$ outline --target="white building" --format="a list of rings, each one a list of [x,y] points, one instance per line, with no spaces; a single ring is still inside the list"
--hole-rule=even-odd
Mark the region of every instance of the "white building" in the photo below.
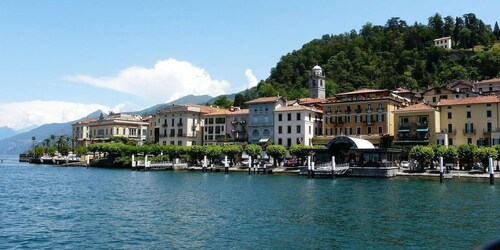
[[[157,111],[154,117],[150,121],[150,127],[147,140],[157,143],[160,145],[178,145],[183,146],[202,145],[202,127],[204,126],[204,122],[202,115],[218,111],[219,109],[206,106],[191,104],[185,104],[183,105],[174,105],[166,107]]]
[[[452,49],[452,41],[451,37],[441,37],[443,38],[434,39],[434,44],[435,46],[440,47],[446,49]]]
[[[293,145],[300,144],[312,146],[312,138],[317,135],[320,135],[322,130],[322,115],[323,111],[315,108],[296,104],[292,106],[278,107],[274,112],[274,143],[277,144],[282,145],[288,148]]]

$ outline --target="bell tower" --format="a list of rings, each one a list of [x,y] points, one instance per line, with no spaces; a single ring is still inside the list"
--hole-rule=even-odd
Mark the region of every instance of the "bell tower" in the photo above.
[[[313,67],[311,76],[309,82],[309,97],[312,98],[318,98],[325,99],[325,77],[320,66],[317,65]]]

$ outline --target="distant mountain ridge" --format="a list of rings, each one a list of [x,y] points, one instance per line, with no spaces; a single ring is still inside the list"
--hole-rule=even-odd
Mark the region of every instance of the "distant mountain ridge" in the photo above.
[[[176,104],[178,105],[191,103],[193,104],[204,105],[210,101],[211,100],[213,100],[213,97],[208,95],[203,95],[199,96],[193,95],[187,95],[171,102],[166,103],[162,104],[158,104],[140,111],[128,112],[127,113],[137,114],[138,115],[145,116],[154,115],[157,110],[165,107],[171,105]]]
[[[77,120],[64,123],[57,123],[45,124],[41,126],[26,132],[17,134],[13,136],[0,140],[0,155],[16,155],[21,153],[29,149],[34,143],[35,145],[41,143],[44,139],[49,138],[51,134],[58,135],[71,135],[72,131],[71,124],[85,119],[92,118],[96,118],[100,116],[100,114],[105,112],[98,110],[82,118]],[[32,140],[33,135],[36,138],[34,142]]]
[[[53,134],[58,136],[61,135],[71,136],[72,132],[72,129],[71,125],[76,122],[91,118],[98,118],[103,113],[107,113],[100,110],[98,110],[80,119],[64,123],[57,123],[45,124],[26,132],[16,134],[12,129],[7,128],[6,133],[9,135],[9,129],[14,133],[10,135],[11,136],[0,139],[0,155],[16,155],[26,151],[33,145],[32,137],[34,136],[36,139],[34,143],[36,145],[40,143],[45,139],[48,138]],[[152,115],[159,109],[174,104],[185,104],[190,103],[203,105],[214,99],[212,96],[204,95],[201,96],[189,95],[168,103],[160,104],[139,111],[129,112],[124,112],[143,116],[148,115]],[[0,134],[2,132],[3,126],[0,130]]]
[[[12,129],[8,127],[0,127],[0,140],[6,138],[10,137],[16,134],[16,132]]]

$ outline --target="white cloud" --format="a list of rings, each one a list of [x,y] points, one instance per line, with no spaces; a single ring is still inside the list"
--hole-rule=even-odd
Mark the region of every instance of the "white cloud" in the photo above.
[[[245,89],[248,89],[257,86],[258,82],[257,79],[253,73],[251,69],[246,69],[245,74],[247,78],[248,82],[246,85]]]
[[[212,79],[208,72],[202,68],[197,67],[186,61],[179,61],[171,58],[166,60],[158,61],[153,68],[131,67],[125,69],[119,72],[116,76],[108,77],[97,77],[86,75],[75,75],[63,77],[64,79],[75,82],[80,82],[103,88],[106,88],[139,96],[151,102],[160,103],[171,101],[190,94],[199,95],[208,95],[215,96],[226,93],[230,85],[228,81]]]
[[[71,121],[79,119],[95,111],[100,109],[106,112],[111,110],[115,112],[118,112],[128,104],[113,107],[97,104],[89,104],[54,101],[44,101],[36,100],[34,101],[7,103],[0,103],[0,126],[7,126],[16,130],[21,130],[29,127],[38,126],[49,123],[59,123]]]

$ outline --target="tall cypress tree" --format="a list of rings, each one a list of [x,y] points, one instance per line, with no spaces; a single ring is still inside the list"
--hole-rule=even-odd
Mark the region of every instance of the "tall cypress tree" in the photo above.
[[[498,23],[499,22],[495,22],[493,33],[498,41],[499,39],[500,41],[500,29]]]

